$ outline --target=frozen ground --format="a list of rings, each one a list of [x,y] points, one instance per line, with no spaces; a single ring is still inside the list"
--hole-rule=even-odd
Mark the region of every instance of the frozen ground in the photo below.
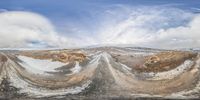
[[[99,48],[79,49],[71,50],[71,52],[83,52],[87,56],[85,60],[81,61],[77,61],[69,62],[64,63],[59,61],[53,61],[50,59],[39,59],[22,55],[23,52],[19,52],[11,53],[13,52],[5,53],[5,52],[0,54],[0,78],[1,76],[0,85],[0,98],[9,99],[45,99],[91,99],[136,99],[134,98],[143,99],[147,98],[150,99],[161,99],[166,98],[175,99],[179,98],[186,99],[195,99],[200,98],[199,73],[199,59],[199,55],[190,59],[189,57],[182,63],[174,68],[166,71],[158,72],[138,72],[135,69],[135,65],[138,65],[133,63],[138,63],[142,65],[147,57],[161,52],[169,52],[169,50],[150,49],[140,48],[128,48],[103,47]],[[70,71],[70,74],[58,74],[64,72],[62,71]],[[44,51],[49,53],[54,50]],[[36,53],[40,54],[41,51]],[[55,72],[50,74],[49,72]],[[27,51],[30,53],[32,51]],[[172,63],[177,63],[173,61]]]

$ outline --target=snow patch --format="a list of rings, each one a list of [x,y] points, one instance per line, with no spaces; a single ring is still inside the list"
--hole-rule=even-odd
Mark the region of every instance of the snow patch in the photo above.
[[[20,89],[18,93],[25,93],[29,95],[30,96],[38,98],[41,97],[47,97],[56,96],[60,96],[68,94],[77,94],[81,92],[90,85],[92,81],[90,80],[88,80],[77,86],[76,85],[69,87],[56,89],[54,90],[42,87],[36,87],[36,86],[29,83],[22,78],[19,77],[16,73],[17,73],[14,67],[7,67],[9,68],[9,72],[7,74],[10,79],[11,85],[17,88],[21,88]]]
[[[153,80],[167,79],[171,79],[186,71],[190,68],[191,68],[194,63],[194,62],[190,60],[186,60],[184,63],[172,70],[164,72],[155,73],[151,73],[147,74],[154,77],[148,79]]]
[[[65,65],[67,65],[67,63],[63,63],[58,61],[45,60],[35,59],[30,57],[24,56],[18,56],[18,60],[19,59],[23,62],[17,62],[28,71],[36,74],[48,74],[45,72],[56,72],[56,71],[55,69],[59,67],[61,67]]]
[[[121,64],[123,69],[126,70],[130,71],[133,70],[129,67],[121,63],[119,64]]]
[[[74,75],[74,73],[76,73],[80,72],[82,68],[81,67],[79,64],[80,63],[76,61],[75,67],[71,69],[70,69]]]

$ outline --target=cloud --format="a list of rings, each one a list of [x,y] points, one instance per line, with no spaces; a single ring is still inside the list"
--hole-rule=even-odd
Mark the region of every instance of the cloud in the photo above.
[[[0,47],[6,48],[19,47],[26,47],[24,48],[31,47],[59,47],[66,46],[71,43],[69,41],[73,39],[67,39],[67,37],[63,37],[55,31],[54,26],[49,22],[47,18],[38,14],[30,12],[14,11],[5,11],[7,12],[0,13],[0,45],[1,43]]]
[[[112,10],[108,10],[105,15],[109,17],[104,22],[98,34],[98,38],[100,42],[100,44],[130,44],[134,46],[145,46],[159,48],[174,48],[195,47],[199,47],[200,43],[200,36],[199,31],[200,33],[200,28],[198,28],[200,25],[200,18],[198,14],[194,14],[180,9],[171,7],[172,8],[160,7],[137,7],[135,8],[122,6],[122,9]]]
[[[2,12],[6,12],[8,10],[4,9],[0,9],[0,14]]]
[[[199,47],[200,43],[200,33],[199,35],[200,30],[199,25],[200,27],[200,15],[195,15],[195,17],[186,25],[188,26],[181,26],[174,28],[170,28],[165,30],[161,30],[157,32],[157,36],[156,34],[151,40],[150,38],[149,43],[153,43],[151,44],[156,45],[159,47],[166,48],[184,48]]]
[[[88,28],[84,28],[79,26],[74,25],[74,27],[66,27],[66,30],[72,30],[68,36],[68,33],[60,34],[52,24],[47,18],[38,14],[32,12],[12,11],[6,11],[0,13],[0,47],[6,48],[19,47],[31,47],[35,48],[46,47],[59,47],[63,48],[74,47],[78,47],[94,45],[108,45],[129,44],[133,46],[139,46],[161,48],[178,48],[195,47],[199,47],[200,43],[200,27],[200,15],[180,9],[172,7],[149,7],[145,6],[130,7],[122,5],[119,5],[106,8],[105,11],[93,14],[93,18],[99,17],[97,19],[93,19],[90,21],[96,21],[90,26],[93,26],[93,29]]]

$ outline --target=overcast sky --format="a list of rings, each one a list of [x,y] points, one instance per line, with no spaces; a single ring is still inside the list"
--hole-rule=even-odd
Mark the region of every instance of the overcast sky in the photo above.
[[[64,48],[79,47],[97,45],[125,45],[160,48],[200,48],[200,4],[199,0],[1,0],[0,5],[0,48],[36,48],[55,47]]]

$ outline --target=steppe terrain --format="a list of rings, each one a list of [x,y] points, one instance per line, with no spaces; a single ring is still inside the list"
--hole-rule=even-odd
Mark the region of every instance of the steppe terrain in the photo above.
[[[200,70],[200,57],[198,51],[188,50],[169,50],[133,47],[98,47],[94,48],[68,49],[42,50],[0,50],[0,99],[14,99],[18,100],[37,99],[59,99],[63,100],[78,99],[100,99],[98,100],[107,99],[179,99],[196,99],[200,98]]]

